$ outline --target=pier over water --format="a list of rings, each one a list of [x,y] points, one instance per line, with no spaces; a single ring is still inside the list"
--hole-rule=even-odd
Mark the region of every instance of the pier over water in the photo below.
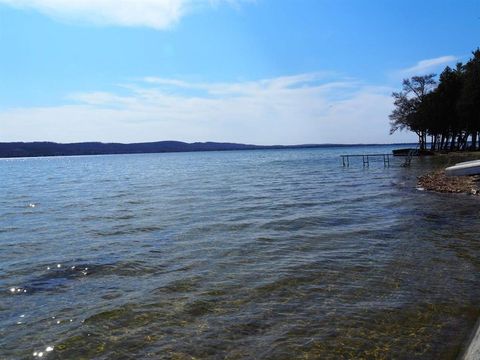
[[[341,155],[342,159],[342,165],[345,167],[349,167],[350,163],[350,158],[362,158],[364,168],[365,167],[370,165],[370,160],[373,159],[379,159],[383,160],[383,163],[385,167],[389,167],[390,165],[390,156],[394,156],[391,154],[386,153],[388,154],[381,153],[383,154],[365,154],[361,155],[357,154],[351,155]]]

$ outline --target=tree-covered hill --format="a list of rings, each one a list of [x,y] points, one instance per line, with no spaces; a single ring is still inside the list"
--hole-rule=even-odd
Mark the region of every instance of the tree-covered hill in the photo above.
[[[114,143],[90,142],[65,144],[50,142],[18,142],[0,143],[0,158],[23,157],[48,156],[94,155],[119,154],[157,153],[172,152],[216,151],[242,150],[273,149],[306,148],[312,148],[338,146],[350,146],[352,145],[319,144],[310,144],[285,146],[279,145],[265,146],[231,143],[203,142],[188,143],[176,141],[161,141],[159,142],[137,143],[130,144]]]

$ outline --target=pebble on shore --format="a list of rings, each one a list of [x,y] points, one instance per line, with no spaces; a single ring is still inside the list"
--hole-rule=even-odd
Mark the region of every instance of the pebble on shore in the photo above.
[[[470,176],[447,176],[443,170],[435,172],[418,177],[418,186],[425,190],[446,193],[464,193],[474,195],[480,195],[480,175]]]

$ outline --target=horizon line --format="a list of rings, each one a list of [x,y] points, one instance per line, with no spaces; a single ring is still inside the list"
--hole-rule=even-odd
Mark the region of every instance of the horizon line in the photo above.
[[[190,142],[178,140],[159,140],[153,141],[131,142],[103,141],[96,140],[71,142],[62,142],[47,140],[34,140],[32,141],[0,141],[1,145],[10,144],[52,144],[63,145],[86,144],[100,144],[107,145],[111,144],[120,145],[156,144],[161,143],[175,143],[191,145],[196,144],[224,144],[263,147],[288,147],[311,146],[364,146],[387,145],[406,145],[417,144],[414,142],[373,143],[329,143],[331,142],[323,143],[311,143],[289,144],[263,144],[243,143],[227,141],[196,141]]]

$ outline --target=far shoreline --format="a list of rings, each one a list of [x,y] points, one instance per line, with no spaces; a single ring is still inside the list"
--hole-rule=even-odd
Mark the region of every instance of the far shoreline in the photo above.
[[[8,142],[0,143],[0,159],[47,157],[82,156],[109,155],[144,154],[165,153],[202,152],[225,151],[270,150],[312,149],[321,148],[331,148],[340,147],[344,148],[353,147],[399,146],[411,146],[415,144],[411,143],[373,144],[311,144],[289,145],[256,145],[235,143],[203,142],[188,143],[177,141],[160,141],[158,142],[134,143],[111,143],[93,142],[71,143],[39,142]]]

